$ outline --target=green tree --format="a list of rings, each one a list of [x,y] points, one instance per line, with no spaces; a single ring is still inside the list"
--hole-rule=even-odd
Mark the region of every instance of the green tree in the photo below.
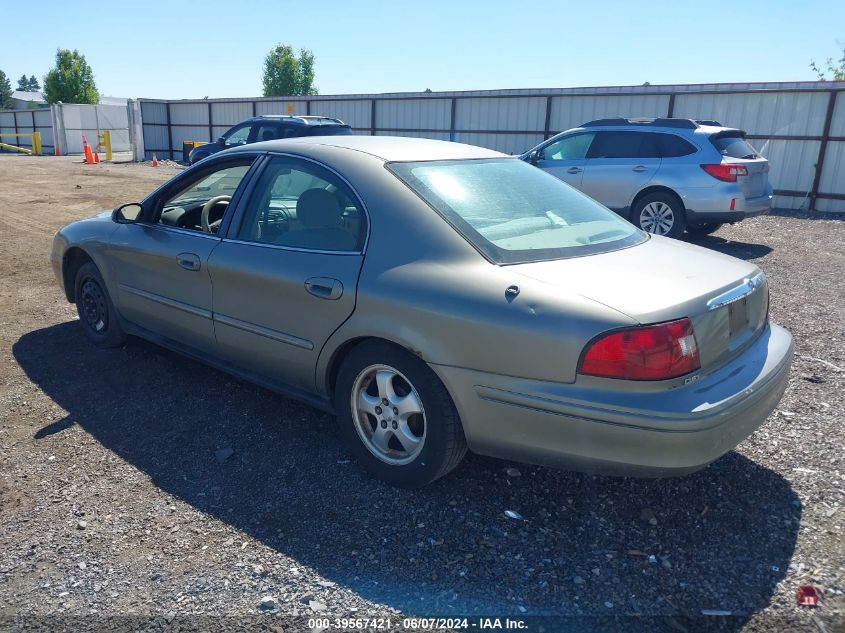
[[[40,85],[34,74],[28,78],[24,73],[18,80],[18,84],[16,89],[19,91],[40,91]]]
[[[827,73],[831,75],[830,79],[837,81],[841,80],[845,80],[845,44],[838,42],[836,43],[842,47],[842,56],[836,60],[832,57],[826,58],[821,67],[815,60],[811,60],[810,65],[811,70],[815,73],[820,81],[828,80]]]
[[[46,102],[52,104],[60,101],[64,103],[95,104],[99,103],[99,95],[96,88],[93,73],[84,56],[76,50],[58,49],[56,56],[56,65],[47,74],[44,78],[44,97]]]
[[[264,96],[278,96],[311,95],[317,94],[317,90],[313,83],[315,74],[314,69],[314,55],[310,50],[300,49],[298,58],[294,53],[293,48],[287,45],[279,44],[268,53],[265,59],[262,82]]]
[[[12,86],[8,78],[4,72],[0,69],[0,109],[11,108],[12,104],[12,92],[13,94]]]

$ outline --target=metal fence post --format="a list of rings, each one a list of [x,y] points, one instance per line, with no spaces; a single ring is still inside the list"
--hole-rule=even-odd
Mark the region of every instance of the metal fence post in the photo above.
[[[167,124],[168,146],[168,151],[170,160],[174,159],[172,135],[171,114],[171,105],[169,101],[166,104],[166,120]]]
[[[211,102],[208,102],[208,108],[207,112],[208,120],[208,124],[209,142],[213,142],[214,139],[212,113],[212,106]]]
[[[370,128],[371,136],[375,136],[376,128],[376,99],[372,98],[371,101],[371,123]]]
[[[456,139],[456,114],[457,100],[453,97],[451,100],[450,125],[450,141],[454,142]]]
[[[815,172],[809,202],[809,210],[814,211],[815,209],[819,191],[819,187],[826,154],[827,147],[830,135],[830,130],[838,92],[837,90],[831,90],[829,97],[818,155],[815,167]]]
[[[546,97],[545,115],[544,130],[544,140],[547,140],[550,136],[550,125],[552,105],[552,96],[550,95]]]
[[[669,99],[667,113],[667,118],[672,118],[674,113],[675,101],[675,96],[677,96],[673,93],[669,95]]]

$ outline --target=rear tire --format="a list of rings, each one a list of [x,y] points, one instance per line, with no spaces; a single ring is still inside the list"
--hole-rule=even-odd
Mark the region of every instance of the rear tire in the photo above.
[[[354,348],[343,361],[339,371],[335,393],[335,405],[342,434],[358,463],[371,475],[397,487],[417,488],[442,477],[458,465],[467,451],[466,441],[458,414],[450,396],[442,382],[425,362],[399,347],[383,341],[363,342]]]
[[[678,197],[668,192],[656,192],[643,196],[634,206],[631,221],[643,231],[676,239],[681,237],[685,228],[685,214],[683,205]]]
[[[105,348],[119,347],[125,343],[127,336],[120,323],[119,318],[107,291],[106,286],[96,265],[91,262],[87,262],[81,266],[77,272],[75,282],[75,293],[77,310],[83,330],[87,338],[98,347]]]
[[[686,229],[687,232],[693,235],[700,235],[702,236],[711,234],[718,230],[724,223],[708,222],[700,222],[698,223],[693,223],[688,225]]]

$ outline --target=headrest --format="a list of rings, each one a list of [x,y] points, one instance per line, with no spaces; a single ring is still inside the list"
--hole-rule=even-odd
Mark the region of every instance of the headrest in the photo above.
[[[263,131],[262,136],[262,141],[267,141],[276,139],[276,136],[272,130],[267,129]]]
[[[297,219],[307,228],[335,227],[339,225],[342,213],[339,203],[335,195],[322,188],[311,188],[302,193],[297,202],[296,209]]]

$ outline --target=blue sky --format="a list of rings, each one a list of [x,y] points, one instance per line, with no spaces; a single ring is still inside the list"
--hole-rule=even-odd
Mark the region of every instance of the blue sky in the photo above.
[[[261,64],[268,50],[278,42],[311,49],[316,57],[316,82],[321,94],[443,90],[677,83],[814,80],[808,61],[842,54],[836,40],[845,41],[845,1],[809,1],[655,2],[491,0],[297,1],[207,0],[203,2],[184,0],[107,3],[84,0],[23,2],[4,0],[0,15],[17,36],[0,39],[0,68],[15,82],[22,73],[42,77],[52,64],[56,48],[78,48],[88,59],[102,95],[128,97],[191,98],[261,95]]]

